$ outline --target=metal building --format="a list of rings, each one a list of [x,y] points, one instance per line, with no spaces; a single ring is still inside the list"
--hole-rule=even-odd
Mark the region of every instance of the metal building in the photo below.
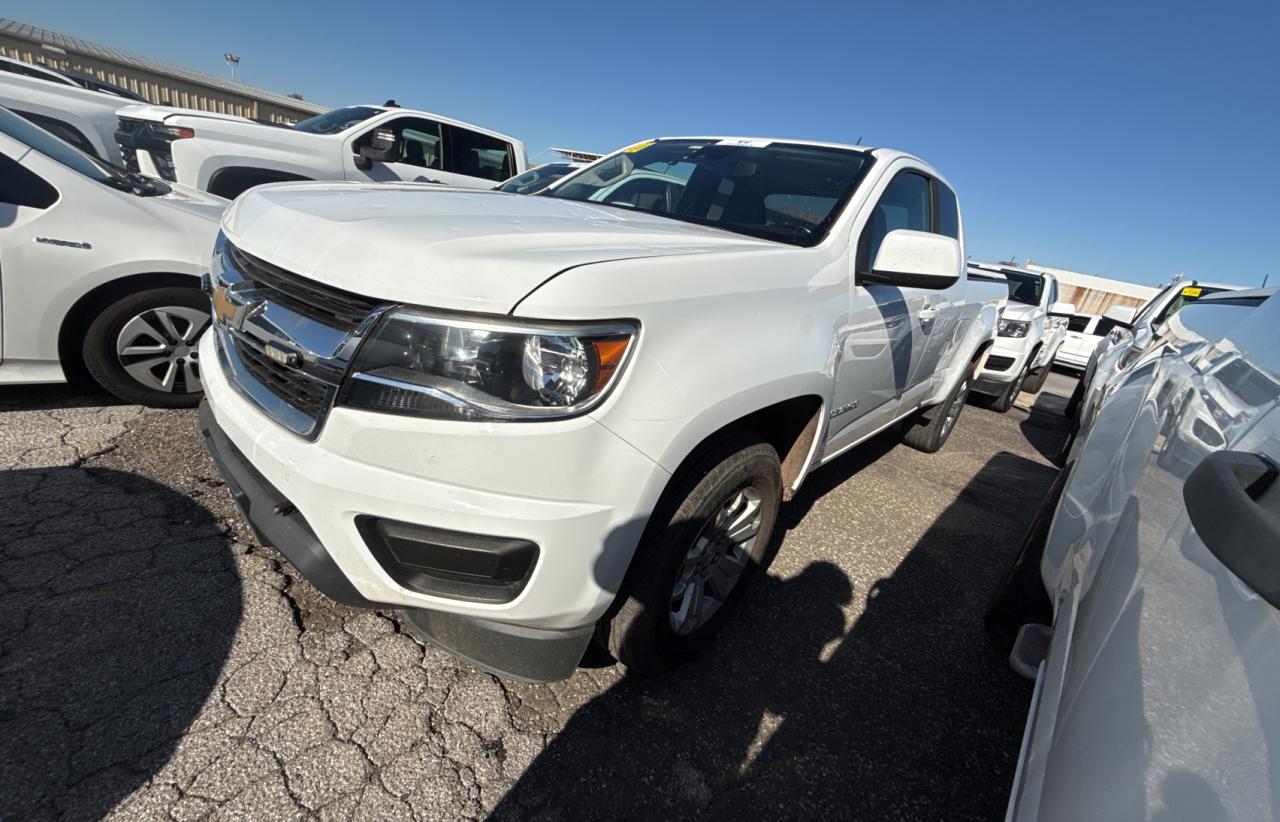
[[[1035,264],[1028,260],[1024,267],[1029,270],[1038,271],[1055,275],[1059,283],[1059,300],[1075,304],[1078,313],[1100,315],[1111,306],[1125,306],[1140,307],[1158,292],[1156,288],[1113,279]]]
[[[0,55],[34,64],[43,64],[66,70],[78,71],[128,89],[154,103],[236,115],[272,122],[293,122],[324,112],[327,108],[285,95],[226,80],[4,18],[0,18]]]

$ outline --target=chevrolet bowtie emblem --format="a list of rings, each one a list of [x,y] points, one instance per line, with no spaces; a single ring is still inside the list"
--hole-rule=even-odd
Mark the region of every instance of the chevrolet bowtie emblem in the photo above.
[[[262,312],[266,306],[265,301],[238,301],[235,286],[229,286],[219,283],[214,288],[211,297],[215,319],[225,326],[233,330],[242,331],[245,323],[248,319]]]

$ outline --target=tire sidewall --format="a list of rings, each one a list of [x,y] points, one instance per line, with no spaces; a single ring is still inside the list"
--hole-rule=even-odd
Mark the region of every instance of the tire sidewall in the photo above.
[[[732,613],[769,554],[781,505],[781,478],[778,458],[772,447],[759,442],[737,451],[708,471],[679,497],[672,512],[670,504],[644,537],[634,562],[651,564],[627,587],[631,590],[621,612],[632,611],[620,643],[659,663],[655,667],[670,667],[700,653],[713,640]],[[732,494],[751,486],[760,493],[762,510],[760,529],[751,553],[751,561],[725,601],[707,621],[689,634],[677,635],[671,628],[669,614],[671,591],[691,543]],[[619,648],[611,641],[615,655]]]

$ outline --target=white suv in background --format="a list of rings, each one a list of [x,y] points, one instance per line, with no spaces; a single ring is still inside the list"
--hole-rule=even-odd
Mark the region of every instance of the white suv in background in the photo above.
[[[238,116],[146,105],[121,108],[115,138],[122,148],[128,168],[232,199],[250,187],[271,182],[315,180],[389,181],[417,181],[472,188],[490,188],[527,169],[525,145],[514,137],[427,112],[402,109],[390,101],[384,105],[356,105],[335,109],[290,126],[266,124]]]
[[[0,110],[0,384],[59,383],[84,367],[108,391],[129,402],[172,407],[196,404],[200,396],[201,383],[196,343],[209,322],[209,303],[198,287],[227,201],[133,174],[85,154],[5,109]]]
[[[974,262],[969,267],[978,271],[1003,274],[1008,283],[1008,302],[1003,311],[995,344],[974,385],[974,391],[994,397],[991,407],[1000,412],[1008,411],[1021,391],[1038,392],[1049,374],[1055,356],[1066,335],[1066,320],[1075,313],[1074,305],[1058,301],[1058,281],[1052,274],[1010,266]]]

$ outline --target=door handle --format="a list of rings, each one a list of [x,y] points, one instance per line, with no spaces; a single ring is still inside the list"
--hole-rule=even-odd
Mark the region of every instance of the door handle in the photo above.
[[[1264,504],[1258,500],[1272,485],[1280,474],[1275,464],[1260,455],[1237,451],[1218,451],[1204,458],[1188,477],[1183,488],[1183,497],[1192,525],[1202,541],[1215,557],[1272,606],[1280,608],[1280,511],[1276,510],[1275,503]]]

